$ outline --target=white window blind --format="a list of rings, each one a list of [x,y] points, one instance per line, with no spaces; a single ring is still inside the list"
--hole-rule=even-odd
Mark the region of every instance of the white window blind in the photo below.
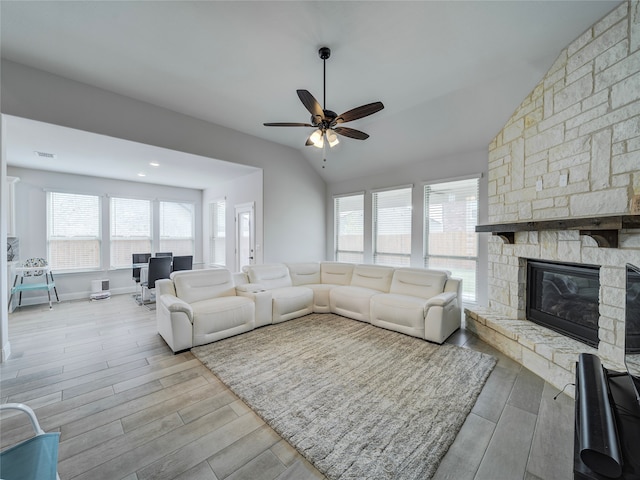
[[[55,270],[78,270],[99,269],[101,265],[100,259],[101,241],[101,215],[100,200],[99,196],[73,194],[54,192],[47,192],[47,251],[49,265]]]
[[[194,247],[194,205],[190,203],[168,202],[160,202],[159,209],[160,234],[158,251],[165,252],[172,252],[174,256],[179,255],[193,255]]]
[[[335,243],[335,260],[339,261],[357,263],[363,262],[364,254],[364,194],[354,194],[354,195],[334,197]]]
[[[210,263],[212,264],[225,266],[226,262],[226,251],[225,247],[226,237],[225,222],[226,208],[226,204],[225,200],[219,200],[210,204],[210,239],[209,243],[210,253]]]
[[[145,200],[122,198],[111,198],[110,205],[110,261],[112,267],[130,267],[132,263],[132,253],[151,253],[151,201]]]
[[[411,216],[412,208],[411,199],[412,187],[406,187],[399,189],[373,192],[374,243],[373,260],[375,264],[398,266],[409,266],[411,250]]]
[[[463,300],[469,302],[476,302],[476,274],[478,255],[478,237],[475,231],[478,215],[478,188],[479,182],[476,178],[428,185],[424,189],[425,220],[424,225],[425,229],[424,262],[425,267],[445,269],[451,271],[453,276],[463,278]]]

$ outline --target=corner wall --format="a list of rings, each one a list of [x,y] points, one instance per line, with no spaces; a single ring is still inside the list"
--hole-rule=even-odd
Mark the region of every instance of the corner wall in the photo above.
[[[489,223],[506,223],[631,213],[630,206],[633,197],[640,194],[640,2],[635,0],[624,2],[565,48],[549,71],[519,107],[489,146]],[[559,388],[575,379],[575,363],[580,352],[596,352],[609,368],[621,368],[624,354],[626,262],[640,264],[640,230],[621,231],[618,248],[601,248],[591,238],[579,235],[575,230],[516,232],[514,244],[505,244],[498,236],[489,239],[489,304],[487,309],[467,310],[467,325],[482,338]],[[526,320],[526,259],[589,264],[600,266],[599,321],[599,345],[597,350]],[[565,174],[568,180],[565,187],[561,181]]]

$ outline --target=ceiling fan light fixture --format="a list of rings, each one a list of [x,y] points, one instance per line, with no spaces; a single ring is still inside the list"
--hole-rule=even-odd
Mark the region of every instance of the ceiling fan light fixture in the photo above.
[[[309,138],[310,141],[313,145],[314,146],[318,148],[323,148],[324,144],[324,137],[323,133],[321,129],[318,129],[313,132]]]
[[[333,147],[339,143],[338,135],[332,130],[328,130],[326,133],[326,139],[329,144],[330,147]]]

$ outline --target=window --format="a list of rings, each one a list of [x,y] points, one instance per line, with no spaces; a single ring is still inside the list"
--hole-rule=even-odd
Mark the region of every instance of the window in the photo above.
[[[451,271],[453,275],[463,279],[463,301],[476,302],[476,274],[478,250],[478,237],[475,231],[477,220],[478,187],[479,183],[477,178],[429,185],[425,185],[424,194],[425,210],[424,233],[424,267],[445,269]]]
[[[151,202],[147,200],[142,200],[122,198],[111,198],[110,207],[110,262],[112,267],[131,267],[133,253],[151,253]]]
[[[101,241],[101,204],[99,196],[48,192],[47,197],[47,248],[48,262],[53,270],[76,270],[99,269],[101,265],[100,259]]]
[[[226,237],[225,226],[226,204],[225,200],[220,200],[210,204],[210,236],[209,240],[210,256],[210,264],[226,266],[226,252],[225,247]]]
[[[171,252],[175,255],[193,255],[194,247],[194,205],[190,203],[164,202],[160,202],[159,207],[160,237],[158,251],[167,252]]]
[[[412,207],[411,201],[412,187],[407,187],[398,189],[373,192],[373,223],[374,235],[373,258],[374,264],[397,266],[409,266],[411,250],[411,219]]]
[[[335,241],[335,260],[345,262],[359,263],[363,262],[364,254],[364,194],[354,194],[354,195],[334,197]]]

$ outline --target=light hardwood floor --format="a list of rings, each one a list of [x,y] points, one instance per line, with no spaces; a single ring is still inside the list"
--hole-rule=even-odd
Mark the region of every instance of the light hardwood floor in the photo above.
[[[300,480],[324,477],[247,407],[189,352],[174,355],[155,331],[155,313],[137,305],[129,295],[119,295],[108,300],[65,302],[48,306],[23,307],[9,316],[9,333],[12,355],[0,368],[0,402],[23,402],[33,407],[45,431],[61,431],[58,471],[62,480],[77,479],[218,479],[285,479]],[[462,329],[451,337],[448,342],[494,354],[499,360],[468,419],[440,466],[435,478],[457,480],[572,479],[573,400],[564,394],[553,400],[558,390]],[[0,437],[2,448],[30,435],[30,427],[17,415],[3,416]]]

